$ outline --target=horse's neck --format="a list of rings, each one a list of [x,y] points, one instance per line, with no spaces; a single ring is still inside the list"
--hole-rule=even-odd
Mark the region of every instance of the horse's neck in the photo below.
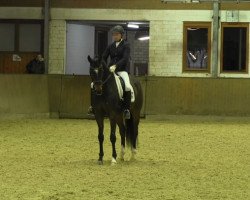
[[[116,87],[116,83],[114,74],[110,73],[109,73],[105,76],[105,80],[103,81],[107,80],[104,86],[104,92],[106,95],[107,96],[112,96],[116,94],[115,91],[114,93]]]
[[[105,87],[108,88],[114,84],[115,82],[114,75],[111,73],[106,73],[104,77],[103,82],[105,81]]]

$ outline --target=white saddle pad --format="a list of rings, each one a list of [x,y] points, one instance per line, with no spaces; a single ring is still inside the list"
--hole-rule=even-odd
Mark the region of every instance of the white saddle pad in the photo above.
[[[114,74],[115,78],[118,91],[119,96],[122,101],[123,99],[123,93],[124,93],[120,79],[120,77],[118,75]],[[134,102],[135,100],[134,90],[132,86],[131,87],[131,102]]]

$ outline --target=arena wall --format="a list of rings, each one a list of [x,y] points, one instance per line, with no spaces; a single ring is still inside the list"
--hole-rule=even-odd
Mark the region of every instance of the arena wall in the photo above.
[[[154,116],[183,114],[188,115],[231,115],[246,116],[250,115],[250,106],[247,105],[250,101],[250,94],[249,89],[250,79],[221,78],[217,79],[212,78],[208,79],[193,77],[155,77],[138,77],[142,84],[144,95],[144,102],[142,115],[147,117]],[[90,96],[89,88],[90,80],[88,76],[52,75],[0,75],[0,116],[46,116],[68,118],[86,118],[87,110],[90,104]]]
[[[13,75],[1,74],[0,77],[0,116],[6,117],[21,116],[41,117],[42,116],[49,117],[49,110],[50,104],[49,106],[48,84],[46,75]]]

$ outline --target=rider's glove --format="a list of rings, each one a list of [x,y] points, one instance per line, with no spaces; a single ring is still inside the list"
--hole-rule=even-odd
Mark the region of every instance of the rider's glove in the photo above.
[[[114,73],[116,69],[116,65],[112,65],[109,69],[111,73]]]

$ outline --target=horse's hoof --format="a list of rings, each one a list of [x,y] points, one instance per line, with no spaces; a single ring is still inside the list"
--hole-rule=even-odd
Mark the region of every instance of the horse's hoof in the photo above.
[[[132,154],[130,160],[131,161],[135,161],[136,159],[137,150],[133,148],[132,150]]]
[[[120,159],[121,161],[125,161],[124,156],[124,154],[121,154]]]
[[[136,155],[137,153],[137,149],[132,148],[134,149],[130,150],[132,151],[132,155]]]
[[[101,165],[103,165],[103,161],[102,160],[98,160],[98,164]]]
[[[111,165],[116,165],[117,163],[116,159],[114,158],[112,158],[111,163]]]

